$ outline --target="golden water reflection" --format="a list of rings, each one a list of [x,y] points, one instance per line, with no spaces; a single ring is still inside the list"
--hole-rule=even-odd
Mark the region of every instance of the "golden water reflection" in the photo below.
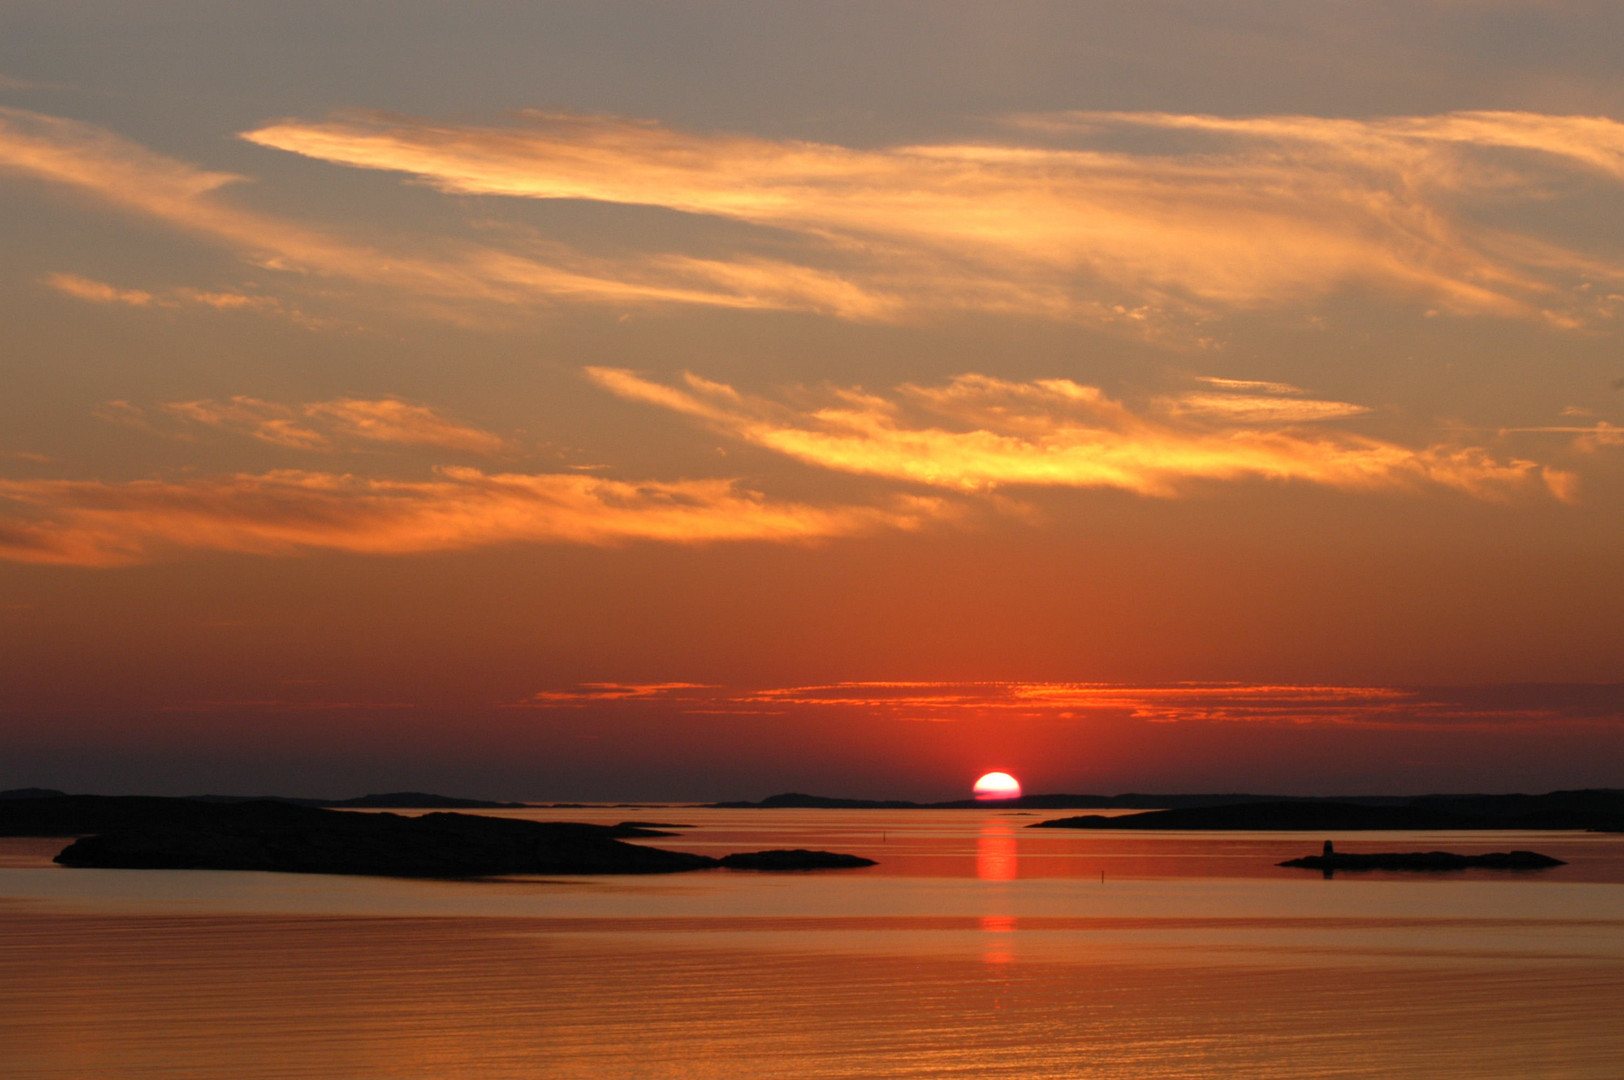
[[[1616,1078],[1624,1037],[1615,1013],[1624,968],[1617,959],[1503,955],[1439,964],[1418,953],[1395,965],[1360,965],[1328,957],[1311,966],[1236,965],[1195,939],[1177,962],[1138,963],[1131,955],[1036,961],[1017,951],[995,964],[951,951],[893,952],[885,935],[867,931],[872,946],[862,958],[714,933],[714,945],[649,933],[556,932],[515,919],[411,918],[123,917],[10,912],[0,917],[0,1071],[10,1080],[220,1080],[676,1080],[698,1076],[811,1080],[1101,1077],[1115,1080],[1418,1076],[1436,1080]],[[1018,940],[1026,926],[992,921],[979,933]]]
[[[745,812],[687,808],[646,815],[691,825],[660,845],[710,853],[795,846],[857,852],[880,860],[872,869],[786,876],[717,871],[657,878],[450,882],[236,873],[64,870],[49,863],[50,843],[0,844],[0,1076],[7,1080],[672,1080],[684,1078],[1117,1080],[1426,1077],[1430,1080],[1617,1080],[1624,1036],[1615,1014],[1624,977],[1624,836],[1427,834],[1350,837],[1347,848],[1489,850],[1532,846],[1572,861],[1559,874],[1341,875],[1333,883],[1274,866],[1322,839],[1294,834],[1193,835],[1024,829],[1037,815],[966,812]],[[623,807],[569,814],[628,817]]]
[[[994,819],[984,822],[977,837],[976,856],[976,874],[979,879],[990,881],[1012,881],[1018,878],[1018,846],[1014,828],[1008,821]]]

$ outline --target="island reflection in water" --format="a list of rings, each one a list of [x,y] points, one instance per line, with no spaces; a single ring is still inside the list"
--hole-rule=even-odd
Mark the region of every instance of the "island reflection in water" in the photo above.
[[[1132,875],[1125,866],[1230,866],[1231,852],[1204,863],[1188,836],[1023,834],[1027,817],[683,811],[676,819],[704,826],[668,847],[817,846],[880,858],[874,870],[792,876],[721,872],[661,878],[485,882],[426,882],[256,874],[64,870],[17,856],[0,868],[0,1072],[9,1078],[407,1078],[948,1077],[1617,1077],[1624,1041],[1615,1013],[1624,978],[1624,838],[1574,836],[1519,843],[1588,865],[1581,880],[1486,874],[1328,881],[1259,864],[1252,876]],[[1300,855],[1321,839],[1259,834],[1226,842]],[[1472,838],[1447,837],[1439,846],[1476,851]]]

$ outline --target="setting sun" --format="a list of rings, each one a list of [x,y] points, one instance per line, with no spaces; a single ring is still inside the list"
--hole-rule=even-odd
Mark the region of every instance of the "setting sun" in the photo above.
[[[1022,794],[1020,782],[1010,774],[1003,772],[991,772],[981,776],[973,785],[973,792],[977,800],[998,800],[1018,798]]]

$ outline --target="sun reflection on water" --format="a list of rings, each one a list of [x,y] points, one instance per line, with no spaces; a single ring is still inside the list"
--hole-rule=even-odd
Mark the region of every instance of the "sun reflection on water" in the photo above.
[[[1018,878],[1018,858],[1017,841],[1013,827],[1008,822],[994,820],[982,824],[977,840],[977,877],[983,880],[996,881],[1009,881]]]

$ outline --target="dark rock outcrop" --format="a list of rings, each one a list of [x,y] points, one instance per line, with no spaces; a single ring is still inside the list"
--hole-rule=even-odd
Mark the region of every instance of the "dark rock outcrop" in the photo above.
[[[731,854],[720,859],[720,866],[731,869],[761,871],[789,871],[858,868],[876,865],[875,861],[853,855],[802,849],[779,849],[747,853]]]
[[[1474,855],[1465,855],[1439,851],[1427,852],[1355,854],[1333,852],[1289,860],[1276,865],[1328,871],[1394,870],[1399,871],[1442,871],[1481,868],[1505,870],[1535,870],[1567,865],[1563,861],[1536,852],[1518,850]]]

